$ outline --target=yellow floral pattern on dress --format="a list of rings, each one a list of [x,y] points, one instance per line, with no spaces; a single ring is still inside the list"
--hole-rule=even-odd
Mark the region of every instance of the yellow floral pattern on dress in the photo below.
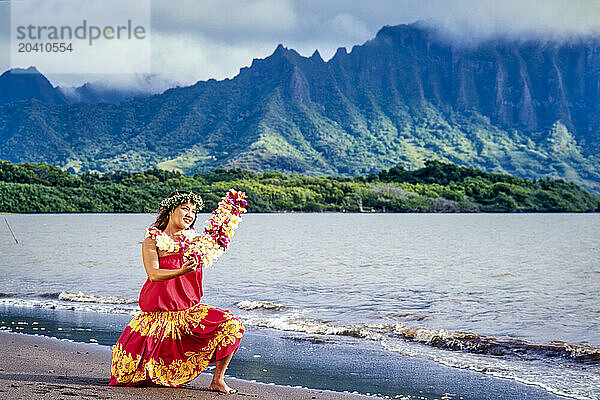
[[[186,359],[179,359],[173,360],[170,364],[166,365],[163,359],[151,359],[146,363],[145,368],[148,373],[148,377],[155,383],[168,386],[179,386],[192,380],[208,367],[212,353],[194,352],[185,352]]]
[[[225,322],[221,324],[215,336],[203,349],[214,349],[227,347],[229,345],[235,343],[236,339],[243,337],[241,331],[245,329],[242,323],[238,320],[234,318],[235,319],[230,319]]]
[[[141,360],[141,356],[137,355],[135,358],[130,354],[125,351],[120,343],[118,343],[113,347],[112,357],[111,374],[121,383],[125,383],[133,380]]]
[[[134,318],[129,324],[132,331],[137,332],[142,336],[152,336],[160,340],[167,338],[178,340],[184,335],[192,333],[192,329],[199,327],[202,329],[206,328],[201,323],[202,319],[209,313],[210,306],[202,304],[197,304],[185,310],[173,311],[144,312]]]
[[[218,325],[213,338],[202,348],[197,352],[186,352],[183,359],[174,359],[168,364],[160,357],[143,360],[140,355],[134,356],[123,349],[122,345],[118,343],[114,346],[111,371],[117,382],[124,384],[133,384],[150,379],[154,383],[167,386],[180,386],[194,379],[208,367],[215,352],[219,349],[225,348],[242,338],[244,327],[242,323],[228,312],[223,315],[228,319]],[[151,313],[143,313],[132,321],[129,326],[141,335],[161,338],[170,335],[181,335],[193,326],[200,326],[200,315],[207,316],[210,306],[200,304],[183,311],[167,311]],[[182,318],[191,317],[193,322],[182,323]],[[153,327],[157,321],[165,322],[158,328]],[[135,320],[142,316],[139,321]],[[149,318],[154,316],[154,320]]]

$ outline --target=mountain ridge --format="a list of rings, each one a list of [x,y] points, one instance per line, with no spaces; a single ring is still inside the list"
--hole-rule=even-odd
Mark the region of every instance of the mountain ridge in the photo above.
[[[600,190],[600,163],[598,159],[600,128],[600,40],[578,40],[570,42],[530,42],[493,41],[460,47],[449,44],[434,30],[415,24],[383,27],[374,38],[349,50],[340,47],[333,57],[325,62],[317,51],[309,58],[279,44],[271,56],[255,60],[232,79],[200,81],[188,87],[170,89],[160,94],[115,105],[105,104],[56,106],[28,101],[0,106],[0,157],[13,162],[46,161],[74,171],[123,169],[133,171],[156,166],[191,173],[211,171],[221,167],[240,167],[259,171],[274,170],[312,174],[361,175],[398,164],[410,168],[420,168],[426,159],[438,159],[485,170],[533,178],[545,176],[567,178],[594,190]],[[58,151],[37,151],[22,143],[37,143],[43,140]]]
[[[32,65],[25,69],[21,68],[10,69],[0,74],[0,105],[16,101],[31,100],[35,99],[49,104],[60,105],[82,103],[94,104],[101,103],[117,104],[138,97],[149,97],[147,90],[136,88],[126,88],[112,87],[99,82],[89,82],[77,87],[54,87],[50,81]]]
[[[0,75],[0,105],[16,101],[32,99],[36,99],[53,104],[67,104],[67,99],[60,91],[53,87],[49,80],[34,67],[32,66],[25,69],[21,68],[17,68],[6,71]]]

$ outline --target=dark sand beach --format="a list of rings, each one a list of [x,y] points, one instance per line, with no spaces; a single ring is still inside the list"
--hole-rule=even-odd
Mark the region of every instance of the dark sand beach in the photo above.
[[[210,374],[203,374],[191,383],[179,388],[145,387],[116,387],[108,386],[110,372],[111,350],[108,346],[63,341],[53,338],[5,332],[0,332],[0,398],[5,399],[138,399],[142,398],[165,399],[180,399],[185,398],[208,399],[224,398],[207,390],[210,379]],[[466,374],[474,376],[479,374],[451,368],[437,367],[431,368],[431,364],[415,360],[407,363],[403,375],[415,386],[427,387],[431,384],[447,387],[449,391],[436,399],[559,399],[563,398],[549,393],[540,388],[502,379],[491,379],[484,381],[474,378],[465,380]],[[250,399],[366,399],[371,397],[330,391],[288,387],[228,378],[230,386],[237,388],[239,393],[228,397]],[[408,395],[401,399],[416,399],[420,396]],[[444,378],[439,375],[439,368],[444,368]]]
[[[228,378],[230,386],[237,388],[240,392],[226,397],[207,390],[211,375],[203,374],[191,383],[179,388],[145,387],[118,387],[108,386],[110,371],[111,352],[109,347],[80,343],[67,342],[45,337],[0,332],[0,399],[134,399],[151,398],[156,400],[167,399],[183,399],[187,398],[206,399],[236,398],[273,400],[278,399],[366,399],[370,397],[357,395],[263,384]]]

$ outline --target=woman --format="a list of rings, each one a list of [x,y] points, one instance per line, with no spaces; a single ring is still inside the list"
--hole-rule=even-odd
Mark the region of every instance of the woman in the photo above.
[[[176,191],[161,202],[159,214],[153,227],[148,229],[142,245],[143,262],[148,278],[140,291],[139,303],[142,313],[133,319],[125,329],[113,350],[110,385],[128,385],[151,384],[169,386],[180,386],[194,379],[212,363],[216,363],[210,390],[228,394],[237,392],[224,382],[225,371],[233,355],[238,349],[244,330],[243,324],[229,312],[200,303],[202,295],[202,269],[207,267],[224,252],[247,206],[245,194],[231,189],[221,201],[209,220],[206,228],[200,234],[193,229],[197,211],[204,206],[200,196],[190,192]]]

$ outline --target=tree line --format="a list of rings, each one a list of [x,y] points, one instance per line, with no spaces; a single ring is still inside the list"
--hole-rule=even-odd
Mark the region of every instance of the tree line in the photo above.
[[[177,172],[155,169],[139,172],[114,171],[109,173],[87,172],[77,176],[45,163],[31,163],[15,164],[0,160],[0,212],[20,213],[119,212],[157,212],[159,201],[177,189],[194,191],[204,198],[207,212],[214,209],[221,196],[231,187],[247,192],[251,212],[519,212],[600,212],[600,197],[581,188],[576,184],[559,179],[526,179],[504,174],[495,174],[430,159],[421,169],[410,170],[397,166],[367,176],[347,177],[319,177],[296,174],[287,175],[280,172],[258,173],[241,169],[217,169],[212,173],[201,173],[190,176]]]

